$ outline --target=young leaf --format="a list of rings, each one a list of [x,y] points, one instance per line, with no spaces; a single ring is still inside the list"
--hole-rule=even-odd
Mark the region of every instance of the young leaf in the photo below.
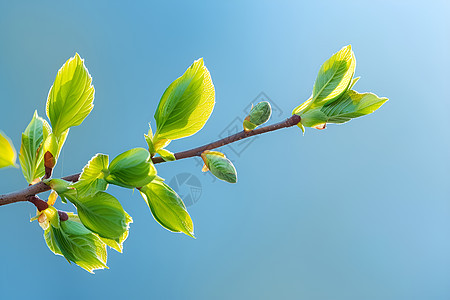
[[[49,93],[47,103],[47,115],[51,123],[54,133],[57,138],[66,130],[71,127],[80,125],[91,111],[93,107],[94,93],[94,88],[91,83],[92,79],[87,69],[84,64],[84,60],[76,53],[74,57],[70,58],[59,70]]]
[[[320,69],[313,88],[313,101],[316,106],[331,100],[337,98],[348,89],[350,83],[353,77],[356,65],[356,61],[350,44],[349,46],[344,47],[323,64]]]
[[[321,106],[327,102],[331,102],[339,97],[348,89],[353,77],[356,65],[356,61],[350,44],[333,55],[321,66],[313,88],[313,92],[310,101],[309,99],[303,104],[296,108],[293,113],[302,116],[302,112],[305,112],[309,109]]]
[[[121,253],[123,252],[123,244],[127,238],[129,234],[129,224],[133,222],[133,221],[130,215],[125,212],[126,218],[127,229],[120,238],[116,240],[108,239],[100,237],[101,240],[108,246],[112,248],[118,252]]]
[[[147,203],[156,221],[161,224],[165,228],[174,232],[182,232],[193,238],[193,223],[189,215],[183,202],[176,192],[173,190],[160,179],[156,179],[140,189],[141,195]]]
[[[45,229],[44,232],[44,238],[46,243],[49,248],[55,255],[59,255],[63,256],[62,252],[61,251],[56,243],[56,238],[54,234],[54,229],[50,226]]]
[[[359,81],[360,77],[357,77],[353,78],[349,86],[348,90],[352,89],[357,82]]]
[[[372,93],[359,93],[353,90],[349,90],[337,100],[330,103],[327,103],[322,107],[310,110],[303,114],[301,121],[304,126],[313,127],[323,124],[330,123],[344,123],[349,121],[352,119],[372,113],[383,105],[389,99],[381,97],[381,98]]]
[[[271,115],[272,110],[269,102],[265,101],[261,101],[263,102],[260,102],[252,108],[248,115],[244,120],[243,125],[245,131],[249,131],[253,130],[258,126],[262,125],[268,121]]]
[[[153,134],[150,123],[149,126],[148,134],[144,134],[145,139],[148,145],[148,150],[152,157],[156,152],[155,147],[153,143]]]
[[[79,218],[85,227],[97,234],[101,237],[118,241],[128,229],[126,213],[123,209],[120,203],[116,198],[109,194],[104,192],[98,192],[94,194],[79,196],[72,189],[62,194],[65,197],[76,206]]]
[[[51,237],[52,235],[55,239],[55,243],[64,257],[70,262],[71,261],[75,263],[92,274],[94,270],[107,268],[106,264],[107,262],[107,258],[106,245],[94,234],[85,228],[79,223],[68,220],[61,223],[61,227],[57,228],[50,226],[48,230],[52,231]]]
[[[60,221],[58,214],[54,207],[49,207],[44,214],[50,219],[50,221],[44,232],[44,238],[50,250],[57,255],[63,255],[69,262],[73,262],[92,274],[94,270],[107,268],[106,264],[107,258],[106,245],[101,241],[99,237],[91,232],[80,223],[70,219],[66,221]]]
[[[186,137],[194,134],[200,130],[205,124],[212,112],[215,102],[215,92],[211,77],[201,58],[193,63],[182,76],[175,80],[165,91],[160,101],[155,114],[155,118],[157,125],[157,130],[153,142],[157,150],[164,147],[157,148],[157,141],[163,139],[167,139],[171,140]]]
[[[227,159],[223,153],[217,151],[213,151],[205,150],[201,155],[206,167],[205,171],[210,170],[212,174],[221,180],[231,183],[237,183],[237,173],[235,168],[231,161]]]
[[[156,152],[163,158],[164,161],[175,161],[176,159],[173,153],[168,150],[164,149],[160,149]]]
[[[83,195],[87,195],[94,194],[99,191],[104,191],[108,188],[108,184],[104,178],[104,171],[107,171],[108,165],[109,160],[108,155],[100,154],[96,154],[88,163],[84,168],[80,176],[79,181],[71,185],[77,190],[79,196]]]
[[[109,174],[105,178],[106,182],[128,188],[142,187],[151,181],[156,175],[156,170],[153,164],[149,153],[146,149],[140,148],[134,148],[123,153],[113,159],[109,166],[108,170]]]
[[[39,178],[43,176],[45,171],[44,166],[44,154],[42,145],[51,131],[49,124],[45,120],[38,116],[37,111],[35,111],[32,120],[22,134],[22,140],[19,157],[21,167],[24,176],[28,183],[30,184]]]
[[[123,252],[123,244],[124,242],[127,238],[129,234],[129,230],[128,228],[118,240],[114,240],[105,238],[98,236],[101,240],[103,242],[108,246],[121,253]],[[68,213],[69,220],[80,223],[82,223],[78,215],[72,213]],[[125,211],[126,217],[126,223],[128,224],[133,222],[132,218]]]
[[[16,151],[11,141],[4,133],[0,131],[0,168],[9,167],[7,166],[12,166],[16,167]]]

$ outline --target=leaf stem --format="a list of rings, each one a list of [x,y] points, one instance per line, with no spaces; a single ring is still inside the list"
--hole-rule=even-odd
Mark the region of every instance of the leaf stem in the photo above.
[[[224,138],[196,148],[180,152],[174,154],[177,160],[191,157],[200,156],[203,151],[218,148],[234,142],[260,134],[294,126],[300,122],[301,117],[295,114],[285,120],[278,123],[258,128],[251,131],[242,131]],[[47,204],[44,200],[37,201],[35,195],[50,190],[50,187],[41,181],[22,190],[3,195],[0,195],[0,206],[13,203],[27,201],[32,202],[39,209],[44,206],[40,201]],[[64,180],[74,182],[78,181],[81,173],[68,176],[61,178]],[[154,164],[157,164],[165,162],[160,156],[152,158]]]

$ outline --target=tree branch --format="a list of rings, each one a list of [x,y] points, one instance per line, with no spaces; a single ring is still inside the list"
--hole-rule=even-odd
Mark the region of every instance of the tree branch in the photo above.
[[[237,141],[253,136],[280,129],[294,126],[298,124],[301,120],[300,116],[294,114],[289,118],[281,122],[274,124],[266,126],[250,131],[242,131],[214,142],[192,149],[180,152],[174,154],[177,160],[196,156],[200,156],[203,151],[218,148]],[[155,157],[152,159],[155,165],[156,164],[164,162],[164,160],[160,157]]]
[[[300,116],[294,114],[289,118],[281,122],[263,127],[250,131],[243,131],[205,145],[188,150],[180,152],[174,154],[177,160],[191,157],[200,156],[203,151],[218,148],[240,140],[264,133],[294,126],[298,124],[301,120]],[[41,181],[22,190],[3,195],[0,195],[0,206],[17,202],[28,201],[34,204],[39,209],[43,208],[44,204],[36,200],[35,195],[50,190],[50,187]],[[61,178],[64,180],[74,182],[78,181],[80,173],[68,176]],[[165,162],[161,157],[154,157],[152,160],[154,164],[157,164]]]

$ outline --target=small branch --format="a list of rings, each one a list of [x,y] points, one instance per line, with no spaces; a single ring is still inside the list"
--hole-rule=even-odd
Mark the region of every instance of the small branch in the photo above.
[[[47,202],[39,198],[39,197],[35,195],[28,197],[28,201],[34,204],[38,210],[38,211],[42,211],[48,208],[48,206]]]
[[[291,127],[296,125],[301,121],[301,117],[295,114],[281,122],[263,127],[250,131],[242,131],[214,142],[192,149],[180,152],[174,154],[177,160],[196,156],[200,156],[203,151],[218,148],[237,141],[253,136],[280,129],[285,128]],[[154,164],[165,162],[161,157],[155,157],[152,159]]]
[[[31,198],[37,194],[50,190],[49,186],[42,182],[38,183],[30,186],[22,190],[7,194],[3,195],[0,195],[0,206],[17,202],[26,201],[30,201]],[[78,181],[80,174],[71,175],[70,176],[64,177],[62,179],[73,182]]]
[[[218,148],[240,140],[264,133],[294,126],[300,122],[301,118],[297,115],[292,115],[291,117],[281,122],[263,127],[250,131],[243,131],[208,144],[188,150],[180,152],[174,154],[177,160],[192,157],[199,156],[203,151]],[[45,205],[35,199],[35,195],[47,191],[51,188],[42,182],[40,182],[22,190],[0,196],[0,206],[17,202],[28,201],[34,203],[38,209],[43,208],[47,203],[42,200],[38,199],[46,204]],[[61,178],[64,180],[73,182],[77,182],[81,173],[68,176]],[[165,162],[161,157],[154,157],[152,160],[154,164],[157,164]],[[34,202],[39,202],[38,205]]]

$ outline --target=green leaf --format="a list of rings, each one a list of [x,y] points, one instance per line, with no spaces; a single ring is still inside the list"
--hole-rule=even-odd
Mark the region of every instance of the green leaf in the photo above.
[[[313,88],[313,94],[312,96],[314,105],[318,106],[318,105],[337,98],[347,90],[355,72],[356,62],[353,52],[351,49],[351,45],[344,47],[323,64],[320,69]]]
[[[92,274],[94,270],[107,268],[106,264],[107,262],[107,258],[106,245],[94,234],[88,231],[79,223],[68,220],[61,223],[61,228],[55,228],[51,226],[46,230],[51,230],[52,234],[49,236],[54,236],[55,242],[63,256],[70,262],[73,262]]]
[[[155,114],[155,118],[157,125],[157,130],[153,142],[155,146],[160,139],[167,139],[171,140],[186,137],[194,134],[200,130],[205,124],[212,112],[215,102],[215,93],[214,88],[209,71],[204,65],[202,57],[191,65],[182,76],[175,80],[165,91],[160,101]],[[156,150],[160,149],[157,146]]]
[[[99,237],[91,232],[80,223],[70,219],[66,221],[60,221],[57,213],[53,213],[48,215],[54,216],[49,225],[44,232],[44,238],[50,250],[55,254],[64,256],[69,262],[73,262],[89,272],[93,273],[94,270],[107,268],[106,264],[107,258],[106,245],[101,241]],[[49,207],[50,210],[57,211],[54,207]],[[57,225],[55,227],[55,220]]]
[[[44,238],[48,247],[54,254],[63,256],[62,252],[61,251],[56,243],[56,239],[54,233],[55,229],[50,226],[44,231]]]
[[[44,154],[42,145],[44,141],[51,132],[51,129],[47,121],[38,116],[37,111],[35,111],[31,121],[25,130],[22,134],[22,139],[19,158],[23,174],[28,183],[30,184],[44,175],[45,171],[44,166]]]
[[[0,131],[0,168],[2,168],[10,166],[17,167],[16,164],[16,151],[11,141],[4,133]]]
[[[223,153],[217,151],[213,151],[205,150],[201,155],[206,167],[211,171],[211,173],[219,179],[231,183],[237,183],[237,173],[235,168],[231,161],[227,159]]]
[[[333,55],[321,66],[313,88],[313,92],[310,100],[308,99],[305,103],[294,109],[293,114],[301,115],[309,109],[321,106],[327,102],[330,102],[339,98],[345,91],[349,89],[355,71],[356,63],[355,57],[351,49],[351,45],[348,45]]]
[[[176,192],[173,190],[160,179],[156,179],[140,189],[141,195],[147,203],[156,221],[161,224],[165,228],[174,232],[182,232],[189,236],[194,237],[193,232],[193,223],[189,215],[183,202]]]
[[[156,152],[163,158],[164,161],[174,161],[176,160],[175,155],[171,152],[165,149],[160,149]]]
[[[153,134],[150,123],[149,126],[148,134],[144,134],[145,139],[148,145],[148,150],[152,157],[156,152],[155,147],[153,143]]]
[[[355,77],[357,78],[353,78],[349,86],[348,90],[352,89],[357,82],[359,81],[360,77]]]
[[[108,246],[121,253],[123,252],[123,244],[127,238],[129,234],[129,230],[128,228],[118,240],[114,240],[101,237],[97,235],[101,240],[103,242]],[[72,213],[68,213],[69,219],[69,220],[81,223],[81,220],[80,220],[78,215]],[[133,222],[132,218],[126,212],[126,223],[128,224]]]
[[[383,105],[389,99],[380,97],[372,93],[359,93],[353,90],[349,90],[337,100],[326,104],[322,107],[310,110],[302,115],[302,123],[304,126],[313,127],[323,124],[330,123],[344,123],[349,121],[352,119],[372,113]]]
[[[127,238],[129,234],[129,223],[132,223],[133,221],[130,215],[128,215],[125,211],[126,217],[126,221],[128,228],[118,240],[107,239],[105,238],[100,237],[101,240],[107,245],[120,253],[124,252],[123,251],[123,244]]]
[[[87,195],[94,194],[99,191],[104,191],[108,188],[108,184],[104,178],[104,172],[108,170],[108,165],[109,159],[108,155],[100,154],[96,154],[88,163],[83,169],[78,182],[77,182],[72,185],[77,191],[79,195]]]
[[[127,215],[120,203],[114,196],[104,192],[99,192],[86,196],[79,197],[74,191],[69,191],[62,194],[77,207],[78,215],[83,225],[101,237],[114,240],[119,241],[123,234],[128,230]]]
[[[109,183],[128,188],[142,187],[151,181],[156,175],[156,170],[151,159],[150,154],[146,149],[140,148],[134,148],[123,153],[113,159],[109,166],[108,170],[109,174],[105,174],[105,180]]]
[[[263,102],[260,102],[252,108],[248,115],[244,120],[243,124],[245,132],[246,131],[250,131],[263,124],[267,122],[270,118],[272,110],[269,102],[265,101],[261,101]]]
[[[91,83],[92,79],[87,69],[84,64],[84,60],[76,53],[74,57],[70,58],[59,70],[49,93],[47,103],[47,115],[51,123],[54,133],[57,138],[65,131],[71,127],[80,125],[89,114],[93,108],[94,92],[94,88]]]

